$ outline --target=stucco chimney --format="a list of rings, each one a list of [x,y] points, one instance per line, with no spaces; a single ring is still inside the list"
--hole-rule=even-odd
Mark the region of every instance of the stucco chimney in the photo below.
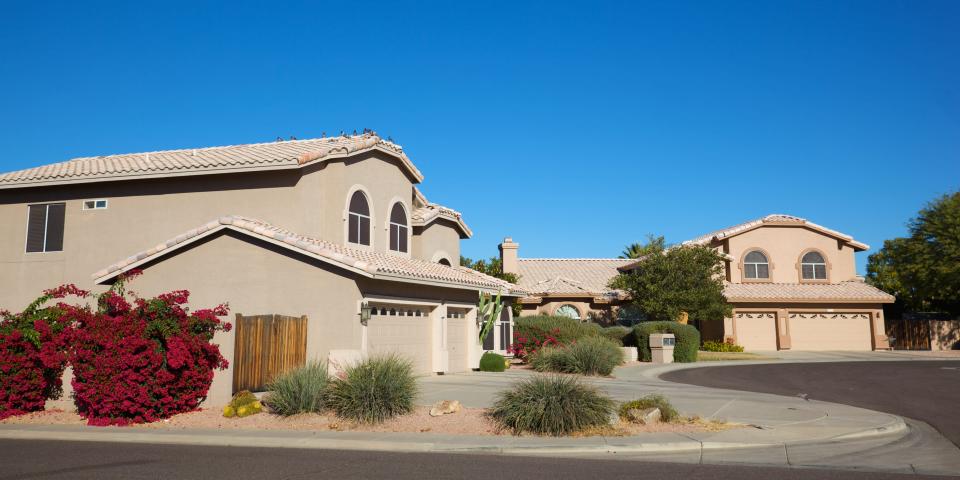
[[[499,246],[500,255],[503,273],[519,274],[518,257],[518,250],[520,245],[518,243],[514,243],[511,237],[506,237]]]

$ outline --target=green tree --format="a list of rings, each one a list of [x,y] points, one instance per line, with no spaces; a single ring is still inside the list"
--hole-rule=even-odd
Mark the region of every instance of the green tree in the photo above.
[[[908,224],[910,235],[885,241],[883,247],[868,258],[867,282],[895,296],[904,309],[915,311],[940,311],[955,315],[960,314],[960,191],[940,197],[929,203]]]
[[[637,259],[652,253],[657,253],[662,251],[666,248],[665,239],[663,236],[656,236],[652,234],[648,234],[646,238],[646,244],[636,243],[632,243],[626,247],[618,258],[625,259]]]
[[[504,273],[502,270],[502,264],[500,259],[496,257],[492,257],[488,260],[481,259],[476,261],[464,256],[460,256],[460,262],[461,266],[467,267],[485,274],[516,284],[519,278],[518,275],[511,273]]]
[[[732,315],[732,308],[723,295],[723,282],[724,266],[722,257],[715,250],[702,246],[681,246],[665,250],[659,255],[647,255],[628,273],[620,274],[611,281],[610,287],[623,290],[630,294],[633,304],[650,320],[676,321],[682,312],[688,312],[690,320],[695,322],[720,319]]]

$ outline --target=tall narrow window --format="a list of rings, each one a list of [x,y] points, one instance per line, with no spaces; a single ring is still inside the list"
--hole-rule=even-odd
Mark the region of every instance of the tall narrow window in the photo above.
[[[63,245],[65,214],[65,203],[56,203],[54,204],[45,204],[29,205],[26,247],[26,253],[62,251]]]
[[[389,245],[390,250],[407,253],[408,251],[408,230],[406,214],[402,204],[398,202],[393,205],[390,216],[389,231],[390,238]]]
[[[748,279],[769,279],[769,265],[767,257],[759,251],[751,251],[744,257],[744,276]]]
[[[824,257],[818,252],[808,252],[801,258],[801,269],[802,279],[807,280],[826,280],[827,278],[826,265]]]
[[[361,245],[370,245],[370,212],[368,203],[365,196],[362,192],[358,191],[352,195],[349,205],[348,228],[348,242]]]

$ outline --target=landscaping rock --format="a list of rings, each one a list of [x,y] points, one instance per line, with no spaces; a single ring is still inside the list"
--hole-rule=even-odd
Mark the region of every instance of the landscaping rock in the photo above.
[[[631,409],[627,411],[627,417],[631,422],[646,425],[652,424],[660,422],[662,415],[660,409],[653,407],[655,408],[637,409]]]
[[[460,402],[456,400],[443,400],[435,403],[428,414],[433,417],[436,417],[447,414],[451,414],[459,412],[462,408],[462,406]]]

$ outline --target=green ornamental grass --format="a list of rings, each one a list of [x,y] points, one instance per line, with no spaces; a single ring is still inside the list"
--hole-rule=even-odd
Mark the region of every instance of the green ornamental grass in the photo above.
[[[587,375],[609,376],[615,367],[624,362],[624,356],[620,345],[603,337],[586,337],[568,346],[556,347],[545,347],[532,356],[530,363],[535,370],[542,372],[573,373]]]
[[[327,408],[330,380],[326,364],[321,362],[311,362],[306,365],[286,372],[273,379],[267,387],[270,392],[265,396],[264,401],[271,411],[282,416],[287,416],[304,413],[320,413]]]
[[[339,417],[357,422],[375,424],[397,416],[412,412],[414,408],[414,401],[418,393],[418,387],[411,362],[407,359],[394,354],[371,357],[346,368],[342,377],[334,381],[330,389],[329,402]]]
[[[679,418],[679,414],[666,397],[660,394],[650,394],[639,399],[623,403],[620,407],[619,412],[619,416],[623,419],[627,419],[629,410],[636,409],[659,408],[661,413],[661,419],[665,422],[671,422]]]
[[[594,387],[582,383],[575,377],[567,376],[539,375],[519,382],[509,389],[498,394],[497,399],[489,415],[501,428],[508,429],[515,434],[530,433],[541,435],[561,436],[581,431],[588,428],[608,425],[610,417],[615,408],[615,402]]]

